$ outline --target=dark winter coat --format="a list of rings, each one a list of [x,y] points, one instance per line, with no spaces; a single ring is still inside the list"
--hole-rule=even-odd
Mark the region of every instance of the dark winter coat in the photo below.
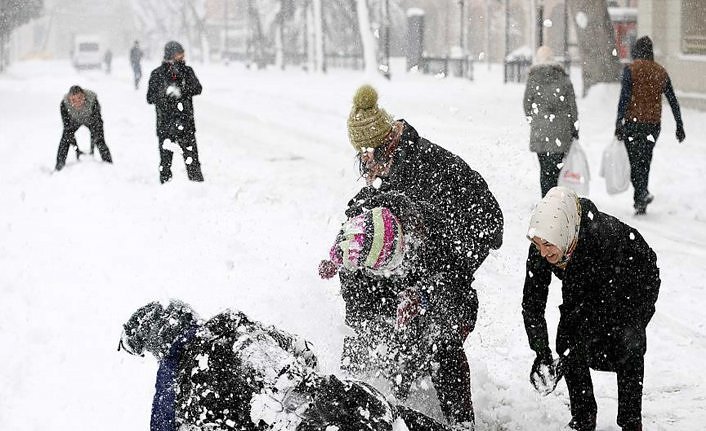
[[[423,201],[412,202],[406,195],[395,192],[387,192],[373,195],[349,207],[347,214],[352,217],[366,209],[377,207],[386,207],[399,218],[405,231],[408,247],[401,272],[390,276],[376,275],[364,270],[352,271],[342,270],[340,274],[342,293],[346,303],[346,319],[355,327],[361,321],[391,320],[395,317],[399,293],[408,288],[415,288],[420,291],[427,311],[426,320],[431,320],[435,326],[446,328],[447,332],[456,332],[451,329],[454,325],[467,324],[466,332],[471,332],[475,323],[477,308],[477,297],[467,277],[455,270],[451,265],[457,260],[452,227],[431,204]]]
[[[152,71],[147,92],[147,103],[155,105],[156,113],[156,124],[157,136],[162,140],[166,138],[174,139],[182,136],[195,134],[194,111],[192,97],[201,94],[202,87],[192,68],[181,62],[163,62],[162,65]],[[167,94],[170,88],[176,87],[181,93],[180,97],[174,97]]]
[[[533,66],[529,72],[523,102],[525,116],[531,119],[530,151],[541,153],[568,153],[572,141],[572,137],[577,135],[577,127],[578,115],[573,86],[569,77],[561,65],[552,63]]]
[[[143,54],[142,50],[138,47],[134,45],[131,49],[129,54],[130,62],[133,68],[140,67],[140,64]]]
[[[227,311],[216,316],[204,324],[195,325],[187,319],[172,319],[184,330],[176,338],[160,363],[152,419],[151,431],[175,431],[184,426],[186,430],[201,429],[235,429],[243,431],[256,431],[274,429],[286,429],[292,431],[325,431],[336,425],[340,431],[356,431],[365,429],[375,431],[392,431],[392,424],[397,417],[403,418],[411,431],[447,431],[446,427],[415,411],[391,405],[377,390],[363,383],[352,381],[342,381],[334,376],[324,376],[316,372],[317,360],[308,342],[301,338],[251,320],[242,313]],[[252,418],[266,418],[275,422],[270,426],[264,419],[254,423]]]
[[[656,256],[637,230],[623,223],[615,217],[599,212],[589,199],[580,199],[581,209],[581,221],[577,245],[564,271],[543,259],[534,245],[530,246],[527,263],[522,306],[525,326],[531,348],[540,356],[552,351],[549,347],[546,321],[544,315],[552,273],[562,280],[562,300],[556,346],[557,353],[562,354],[568,349],[575,355],[586,356],[593,368],[612,372],[624,356],[635,352],[644,354],[646,348],[645,329],[654,312],[660,285],[659,270],[656,263]],[[632,346],[625,346],[615,340],[631,339]],[[628,332],[634,336],[625,337]]]
[[[453,254],[446,263],[449,271],[464,279],[470,284],[473,274],[487,257],[490,249],[498,249],[502,245],[503,223],[503,214],[494,196],[479,173],[470,168],[464,160],[441,147],[419,136],[416,130],[402,119],[403,127],[399,146],[395,154],[390,174],[383,179],[380,187],[364,187],[349,203],[349,210],[345,213],[349,217],[356,214],[367,199],[384,192],[395,192],[403,194],[413,202],[424,202],[435,210],[437,218],[443,221],[445,231],[452,235],[447,239],[453,246]]]

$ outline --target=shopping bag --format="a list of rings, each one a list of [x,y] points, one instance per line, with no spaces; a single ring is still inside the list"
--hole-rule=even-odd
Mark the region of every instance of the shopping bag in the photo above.
[[[589,192],[590,171],[586,155],[579,143],[578,140],[574,140],[571,145],[569,151],[564,158],[562,167],[559,174],[558,183],[559,186],[567,187],[573,189],[579,196],[587,196]]]
[[[617,139],[613,139],[611,143],[606,147],[603,153],[600,172],[600,176],[605,178],[606,185],[606,189],[609,194],[615,194],[623,192],[629,188],[630,184],[630,166],[628,154],[625,144]]]

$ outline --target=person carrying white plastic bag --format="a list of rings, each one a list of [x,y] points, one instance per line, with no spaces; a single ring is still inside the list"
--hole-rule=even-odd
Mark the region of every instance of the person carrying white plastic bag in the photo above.
[[[606,148],[603,153],[601,168],[599,175],[605,178],[606,184],[606,189],[609,194],[617,194],[626,191],[630,185],[630,163],[628,153],[624,143],[616,138]]]
[[[587,196],[589,192],[590,173],[587,158],[578,140],[574,140],[571,145],[570,149],[564,159],[562,168],[559,175],[558,186],[567,187],[575,191],[578,195]]]

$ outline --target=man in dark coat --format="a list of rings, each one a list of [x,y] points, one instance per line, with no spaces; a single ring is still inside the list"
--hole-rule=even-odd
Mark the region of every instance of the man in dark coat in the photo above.
[[[179,43],[173,41],[166,43],[163,63],[151,73],[147,95],[147,103],[155,105],[156,113],[156,130],[159,141],[160,163],[160,182],[164,183],[170,180],[172,176],[171,167],[174,149],[181,152],[185,162],[188,178],[192,181],[203,181],[195,135],[194,111],[192,97],[201,94],[202,87],[192,68],[186,65],[184,59],[184,49]]]
[[[133,71],[134,77],[134,84],[136,91],[139,87],[139,82],[142,76],[141,61],[144,52],[140,49],[138,41],[135,41],[133,46],[130,51],[129,55],[131,67]]]
[[[150,427],[151,431],[208,431],[234,429],[245,431],[325,431],[334,428],[343,431],[392,431],[397,421],[403,421],[410,431],[449,431],[447,428],[413,410],[391,404],[375,389],[363,383],[339,379],[331,375],[323,375],[317,372],[317,360],[309,343],[302,338],[252,320],[242,312],[226,310],[204,323],[186,303],[173,300],[166,307],[157,302],[150,303],[138,309],[124,325],[118,349],[138,356],[150,351],[159,361]]]
[[[636,214],[645,214],[647,205],[655,198],[648,192],[648,182],[653,150],[661,130],[662,94],[667,98],[676,122],[676,137],[679,142],[683,142],[685,135],[680,109],[669,75],[663,67],[654,61],[653,46],[650,37],[644,36],[637,40],[632,51],[633,63],[625,67],[623,71],[621,92],[618,107],[615,134],[617,138],[625,143],[630,162],[632,183],[634,188],[634,206]]]
[[[597,410],[589,369],[617,372],[618,386],[618,425],[625,431],[641,431],[641,406],[646,344],[646,327],[654,313],[660,285],[656,256],[637,230],[606,214],[599,212],[590,200],[581,198],[568,188],[554,187],[539,204],[532,215],[528,237],[533,243],[529,249],[523,298],[523,315],[530,346],[537,355],[532,370],[532,379],[536,381],[542,367],[552,367],[552,353],[548,343],[547,325],[544,315],[552,273],[562,280],[562,300],[556,345],[560,360],[559,373],[563,372],[569,393],[572,418],[569,428],[581,431],[595,431]]]
[[[76,148],[77,160],[82,153],[78,147],[75,137],[75,133],[81,126],[85,126],[89,129],[91,138],[91,155],[97,146],[103,162],[112,163],[111,154],[105,142],[103,124],[100,105],[95,92],[73,85],[64,97],[60,105],[60,110],[63,126],[63,132],[58,149],[55,170],[60,171],[65,165],[70,145]]]
[[[447,333],[454,332],[456,336],[446,337],[447,341],[439,353],[439,365],[436,387],[445,417],[452,423],[474,423],[470,387],[470,372],[463,348],[463,342],[474,326],[477,307],[476,294],[471,285],[474,273],[489,254],[490,249],[497,249],[502,245],[503,217],[498,204],[483,178],[459,157],[419,136],[415,129],[403,120],[395,121],[377,105],[377,94],[371,86],[363,86],[357,91],[348,123],[349,139],[358,153],[362,173],[368,183],[349,203],[348,217],[354,216],[377,195],[387,192],[397,192],[416,204],[422,204],[432,208],[445,232],[440,238],[449,252],[441,262],[443,272],[429,271],[427,278],[439,277],[458,300],[448,312],[457,319],[442,330]],[[346,305],[346,321],[364,340],[371,329],[368,320],[359,316],[370,315],[370,309],[375,310],[376,293],[380,280],[369,276],[363,271],[342,271],[340,276],[342,292]]]

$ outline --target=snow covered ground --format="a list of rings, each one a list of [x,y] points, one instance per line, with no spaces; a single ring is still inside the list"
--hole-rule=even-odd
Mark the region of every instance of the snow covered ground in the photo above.
[[[157,361],[135,358],[115,351],[122,324],[138,306],[154,299],[182,298],[207,317],[229,306],[308,338],[315,344],[326,371],[335,372],[345,330],[337,282],[319,280],[316,269],[338,230],[345,204],[360,186],[345,126],[353,91],[364,81],[378,86],[382,106],[399,118],[406,118],[422,135],[459,154],[486,178],[506,214],[504,248],[492,254],[478,273],[476,286],[481,304],[478,326],[466,344],[473,377],[474,401],[479,430],[556,430],[570,420],[565,383],[553,394],[543,399],[527,383],[533,354],[528,348],[520,311],[527,242],[524,236],[531,208],[539,196],[537,157],[528,151],[528,129],[521,110],[522,84],[502,85],[500,70],[477,66],[475,82],[398,73],[391,82],[341,70],[317,76],[297,71],[253,71],[237,66],[194,66],[205,92],[195,99],[197,134],[206,183],[188,183],[181,159],[175,158],[174,181],[162,187],[158,180],[158,157],[153,108],[145,103],[145,86],[135,92],[126,60],[116,59],[112,76],[97,71],[77,73],[65,62],[20,62],[0,78],[0,409],[0,430],[147,430]],[[619,88],[612,85],[596,88],[579,103],[582,142],[594,170],[590,196],[600,208],[638,228],[657,253],[663,282],[656,314],[648,329],[644,406],[645,430],[700,430],[706,422],[706,329],[703,316],[706,273],[706,113],[685,111],[686,143],[676,143],[671,112],[665,111],[662,135],[655,150],[650,189],[656,198],[645,218],[632,217],[631,192],[609,197],[598,174],[601,152],[611,138]],[[72,152],[66,170],[52,174],[61,128],[58,102],[72,83],[97,91],[103,110],[107,142],[115,162],[113,166],[90,160],[75,163]],[[601,431],[616,431],[617,393],[614,374],[594,373]],[[556,327],[559,284],[552,287],[548,315],[551,327]],[[81,130],[78,144],[87,149],[88,132]]]

